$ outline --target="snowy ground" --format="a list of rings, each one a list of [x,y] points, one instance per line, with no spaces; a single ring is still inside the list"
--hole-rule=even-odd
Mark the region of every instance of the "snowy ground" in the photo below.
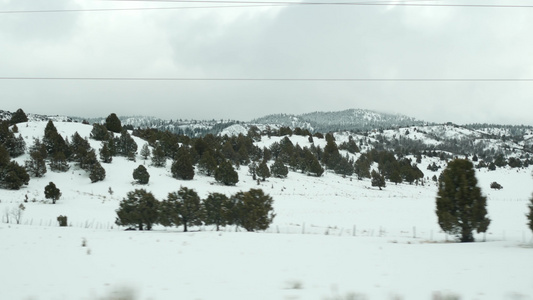
[[[371,187],[368,180],[360,181],[327,173],[319,179],[291,172],[286,180],[271,179],[260,186],[275,199],[275,223],[264,233],[235,232],[234,226],[215,233],[212,227],[197,227],[195,232],[182,233],[180,228],[170,229],[159,227],[150,232],[123,231],[114,225],[116,207],[127,192],[140,187],[132,184],[131,172],[142,160],[133,163],[116,157],[111,165],[103,164],[107,174],[106,180],[92,185],[84,171],[73,169],[63,174],[48,172],[44,178],[31,180],[29,186],[19,191],[0,191],[0,267],[0,299],[43,300],[54,299],[124,299],[117,296],[130,293],[133,299],[450,299],[455,296],[465,299],[533,299],[533,268],[531,234],[526,225],[527,202],[531,194],[531,169],[484,171],[478,173],[479,184],[488,199],[488,211],[492,222],[487,235],[475,235],[479,242],[467,244],[454,243],[438,227],[434,211],[436,190],[434,183],[425,186],[389,185],[382,191]],[[192,182],[179,181],[169,177],[169,170],[147,166],[151,177],[147,187],[160,201],[170,192],[177,191],[181,185],[196,189],[203,198],[210,192],[232,193],[257,187],[244,166],[239,172],[240,181],[236,187],[225,187],[214,183],[212,178],[197,175]],[[56,205],[43,202],[43,187],[52,180],[64,194]],[[83,137],[89,134],[91,127],[72,123],[56,123],[59,133],[71,135],[77,130]],[[20,224],[6,223],[6,213],[21,204],[27,194],[29,199]],[[45,125],[36,122],[19,128],[29,145],[33,136],[41,135]],[[71,227],[58,228],[56,218],[65,214]],[[497,181],[505,188],[496,192],[488,188],[492,181]],[[437,174],[424,169],[432,161],[427,160],[420,166],[427,177]],[[145,142],[138,140],[139,148]]]

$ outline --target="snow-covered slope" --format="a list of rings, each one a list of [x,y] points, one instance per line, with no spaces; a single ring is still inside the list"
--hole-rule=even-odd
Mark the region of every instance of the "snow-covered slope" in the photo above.
[[[500,168],[495,171],[478,171],[479,184],[488,199],[488,212],[492,221],[487,235],[476,234],[477,243],[467,244],[446,243],[452,238],[442,233],[437,224],[435,213],[436,185],[432,183],[421,186],[389,183],[382,191],[371,186],[370,181],[350,177],[344,178],[329,172],[318,178],[290,172],[287,179],[271,178],[259,184],[250,177],[244,165],[238,170],[240,181],[235,187],[219,186],[213,178],[197,174],[193,181],[181,181],[170,177],[170,163],[164,168],[155,168],[138,156],[136,163],[116,156],[111,164],[102,164],[107,174],[105,181],[92,184],[85,171],[73,167],[66,173],[49,172],[42,178],[32,178],[29,185],[18,191],[0,190],[0,211],[3,221],[0,225],[0,265],[5,271],[0,273],[1,299],[120,299],[119,294],[132,294],[132,299],[311,299],[433,299],[456,296],[466,299],[532,299],[533,291],[531,272],[532,266],[530,242],[532,236],[526,225],[525,213],[531,192],[531,167],[519,169]],[[157,227],[151,232],[121,231],[114,223],[119,202],[128,192],[138,188],[146,188],[161,200],[182,186],[194,188],[203,199],[211,192],[230,194],[259,187],[274,198],[275,221],[266,232],[256,233],[237,232],[235,227],[225,227],[221,233],[208,226],[196,227],[192,233],[182,233],[180,229]],[[18,125],[19,131],[30,146],[34,137],[42,137],[46,123],[33,121]],[[80,123],[58,122],[54,124],[62,136],[68,137],[77,132],[83,137],[88,137],[92,127]],[[383,136],[395,134],[430,141],[429,136],[440,128],[425,133],[411,128],[384,132]],[[140,164],[144,164],[150,173],[150,184],[142,186],[133,183],[132,172]],[[44,186],[53,181],[63,195],[55,206],[44,200]],[[6,223],[6,216],[21,204],[26,207],[20,225]],[[444,164],[436,158],[424,157],[420,167],[428,178],[439,174],[425,169],[431,163]],[[311,145],[306,137],[292,135],[291,140],[303,147]],[[258,147],[268,146],[282,138],[263,136]],[[60,215],[67,216],[70,227],[58,228],[56,218]],[[505,188],[499,191],[488,189],[492,181],[498,181]],[[460,129],[452,135],[470,136],[471,132]],[[349,137],[345,132],[336,135],[339,143]],[[21,164],[28,158],[27,154],[15,159]],[[325,140],[316,138],[314,144],[324,146]],[[90,140],[92,148],[100,148],[99,142]],[[134,137],[140,148],[145,142]]]

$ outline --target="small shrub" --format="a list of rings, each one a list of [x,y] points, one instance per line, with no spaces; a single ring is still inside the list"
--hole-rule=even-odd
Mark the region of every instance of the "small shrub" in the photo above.
[[[503,188],[503,186],[496,182],[492,182],[490,186],[490,188],[499,190]]]
[[[67,216],[63,216],[61,215],[57,217],[57,222],[58,220],[59,224],[60,227],[64,227],[68,226],[67,223]]]

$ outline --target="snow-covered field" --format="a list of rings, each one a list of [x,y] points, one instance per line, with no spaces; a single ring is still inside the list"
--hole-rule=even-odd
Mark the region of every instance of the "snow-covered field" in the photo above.
[[[111,165],[103,164],[107,174],[105,181],[91,184],[85,171],[73,168],[67,173],[48,172],[42,179],[31,178],[30,185],[18,191],[0,190],[0,267],[0,299],[46,300],[51,299],[378,299],[500,299],[533,299],[532,235],[526,225],[527,203],[532,191],[531,169],[484,171],[476,173],[483,191],[488,198],[488,211],[492,222],[487,235],[475,235],[478,242],[467,244],[455,243],[438,228],[435,212],[436,185],[432,182],[423,186],[389,185],[382,191],[370,187],[370,181],[345,178],[329,173],[317,178],[291,172],[286,180],[270,178],[259,186],[274,198],[275,221],[266,232],[248,233],[230,226],[217,233],[209,226],[193,228],[194,232],[184,233],[180,229],[157,227],[151,232],[124,231],[114,224],[118,204],[128,191],[141,187],[133,184],[132,171],[144,161],[139,157],[135,163],[116,157]],[[170,177],[170,161],[166,169],[152,167],[145,163],[151,176],[149,186],[143,186],[161,200],[181,186],[193,188],[204,198],[210,192],[232,193],[258,187],[243,166],[239,171],[240,180],[236,187],[227,187],[216,184],[213,178],[197,175],[193,181],[179,181]],[[34,136],[42,136],[45,123],[33,122],[18,127],[29,146]],[[70,136],[76,131],[87,137],[92,127],[74,123],[55,123],[62,136]],[[44,188],[52,180],[64,195],[55,205],[44,203]],[[27,194],[29,199],[20,224],[6,223],[6,214],[22,203]],[[70,227],[58,228],[56,218],[66,214]],[[425,169],[432,160],[426,159],[419,168],[430,178],[436,174]],[[493,180],[505,187],[499,191],[488,189]],[[91,140],[93,148],[99,149],[99,143]],[[16,159],[23,163],[27,155]],[[268,137],[260,143],[268,145]],[[139,149],[145,142],[138,140]]]

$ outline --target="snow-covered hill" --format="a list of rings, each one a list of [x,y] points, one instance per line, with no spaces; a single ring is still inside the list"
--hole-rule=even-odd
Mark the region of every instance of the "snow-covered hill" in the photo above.
[[[170,177],[170,163],[164,168],[155,168],[138,156],[135,162],[116,156],[111,164],[102,164],[107,173],[105,181],[91,183],[86,172],[74,166],[66,173],[49,172],[42,178],[31,178],[29,185],[17,191],[0,190],[0,264],[5,271],[0,273],[1,299],[116,299],[129,293],[132,299],[415,299],[438,299],[457,296],[463,299],[533,299],[531,247],[529,243],[532,236],[526,225],[527,204],[531,193],[531,167],[514,169],[500,167],[495,171],[477,171],[480,188],[488,198],[488,212],[492,221],[487,235],[477,234],[478,243],[466,244],[446,243],[451,239],[440,230],[435,213],[436,186],[430,179],[425,186],[387,183],[383,191],[372,187],[369,179],[344,178],[328,171],[321,177],[312,177],[291,171],[286,179],[271,178],[258,184],[248,173],[248,168],[242,165],[238,172],[240,180],[236,186],[221,186],[211,177],[197,174],[193,181],[181,181]],[[225,227],[221,233],[208,226],[195,227],[192,233],[182,233],[180,228],[157,227],[151,232],[127,232],[114,224],[119,202],[127,192],[144,187],[161,200],[182,186],[194,188],[203,199],[211,192],[230,194],[259,187],[273,197],[276,216],[268,231],[259,233],[236,232],[236,227]],[[379,140],[381,135],[391,139],[409,139],[437,145],[445,140],[486,139],[484,132],[450,125],[418,126],[372,132],[366,135],[352,135],[357,139]],[[17,125],[27,145],[43,135],[46,121],[32,121]],[[66,138],[77,132],[83,137],[88,137],[92,126],[74,122],[55,122],[58,132]],[[150,175],[150,184],[143,186],[133,183],[132,172],[140,164],[145,165]],[[55,206],[44,199],[44,187],[53,181],[63,194]],[[444,166],[438,157],[424,157],[419,165],[427,179],[439,174],[426,169],[432,162]],[[16,225],[11,214],[22,203],[25,207],[20,224]],[[283,138],[263,136],[257,147],[267,147]],[[290,141],[303,147],[311,145],[307,137],[292,135]],[[56,218],[60,215],[67,216],[70,227],[58,228]],[[350,132],[335,133],[338,143],[347,140]],[[493,191],[488,187],[494,180],[505,188]],[[234,126],[231,132],[241,133],[247,128]],[[314,138],[315,145],[325,146],[324,139]],[[25,154],[15,159],[22,164],[29,156]],[[100,142],[89,140],[93,148],[100,149]],[[140,148],[146,142],[134,137]]]

